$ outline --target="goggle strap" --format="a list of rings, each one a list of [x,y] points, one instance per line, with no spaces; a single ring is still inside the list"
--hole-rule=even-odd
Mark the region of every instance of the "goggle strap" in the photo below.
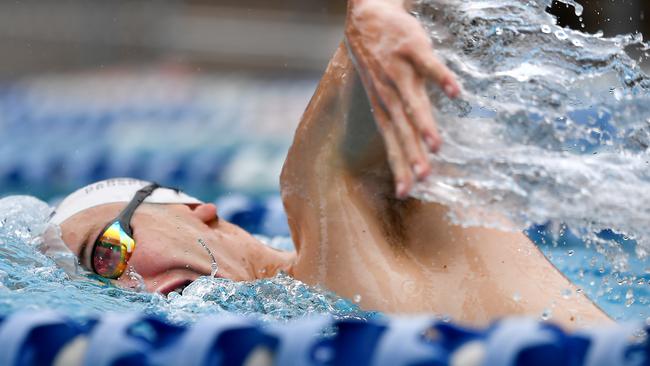
[[[138,206],[142,204],[147,197],[152,194],[154,190],[161,187],[158,183],[153,183],[148,185],[137,191],[133,199],[129,203],[125,209],[121,212],[117,219],[127,235],[132,236],[132,232],[130,224],[131,219],[134,213]]]

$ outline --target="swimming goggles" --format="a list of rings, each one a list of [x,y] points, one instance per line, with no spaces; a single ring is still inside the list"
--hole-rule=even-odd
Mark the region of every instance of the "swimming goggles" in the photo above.
[[[100,276],[112,279],[118,279],[124,272],[135,247],[135,242],[130,224],[131,219],[135,211],[139,205],[161,185],[153,183],[142,188],[136,192],[133,198],[117,217],[106,226],[100,233],[94,243],[91,254],[91,266],[93,271]]]

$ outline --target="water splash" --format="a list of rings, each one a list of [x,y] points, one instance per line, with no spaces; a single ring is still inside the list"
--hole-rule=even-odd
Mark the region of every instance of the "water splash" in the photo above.
[[[578,231],[582,238],[602,248],[607,246],[597,234],[607,228],[638,241],[637,255],[644,256],[650,248],[650,178],[650,107],[649,78],[624,50],[632,48],[648,49],[639,33],[608,38],[559,27],[553,17],[545,11],[551,0],[483,0],[471,1],[427,0],[417,2],[415,14],[430,34],[437,52],[457,74],[465,87],[459,101],[449,101],[437,88],[430,91],[440,113],[438,118],[444,145],[440,153],[430,156],[436,173],[414,190],[413,196],[445,204],[452,209],[451,218],[460,224],[485,226],[511,230],[521,230],[534,223],[561,222]],[[583,12],[575,1],[563,1],[576,8],[576,14]],[[616,258],[622,267],[625,261],[624,254]]]
[[[218,266],[217,262],[212,252],[207,245],[203,240],[204,239],[198,238],[197,241],[207,252],[210,258],[211,262],[211,272],[210,277],[214,278],[218,272],[219,267]]]

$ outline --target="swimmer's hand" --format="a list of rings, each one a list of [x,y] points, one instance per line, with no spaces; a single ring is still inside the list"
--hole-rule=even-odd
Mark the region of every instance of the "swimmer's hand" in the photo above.
[[[346,34],[347,44],[355,59],[357,68],[368,95],[374,117],[386,145],[389,163],[395,179],[397,197],[403,198],[407,196],[415,181],[423,179],[431,173],[431,166],[427,158],[427,150],[435,152],[440,148],[441,142],[432,111],[432,105],[425,88],[428,79],[440,86],[450,98],[456,97],[461,91],[453,73],[435,57],[431,42],[421,25],[407,10],[403,0],[349,0]]]

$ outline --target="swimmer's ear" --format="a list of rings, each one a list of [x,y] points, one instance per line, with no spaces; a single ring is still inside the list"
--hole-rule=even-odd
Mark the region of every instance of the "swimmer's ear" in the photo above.
[[[218,219],[216,205],[212,203],[204,203],[202,204],[190,206],[193,214],[204,223],[208,223]]]

